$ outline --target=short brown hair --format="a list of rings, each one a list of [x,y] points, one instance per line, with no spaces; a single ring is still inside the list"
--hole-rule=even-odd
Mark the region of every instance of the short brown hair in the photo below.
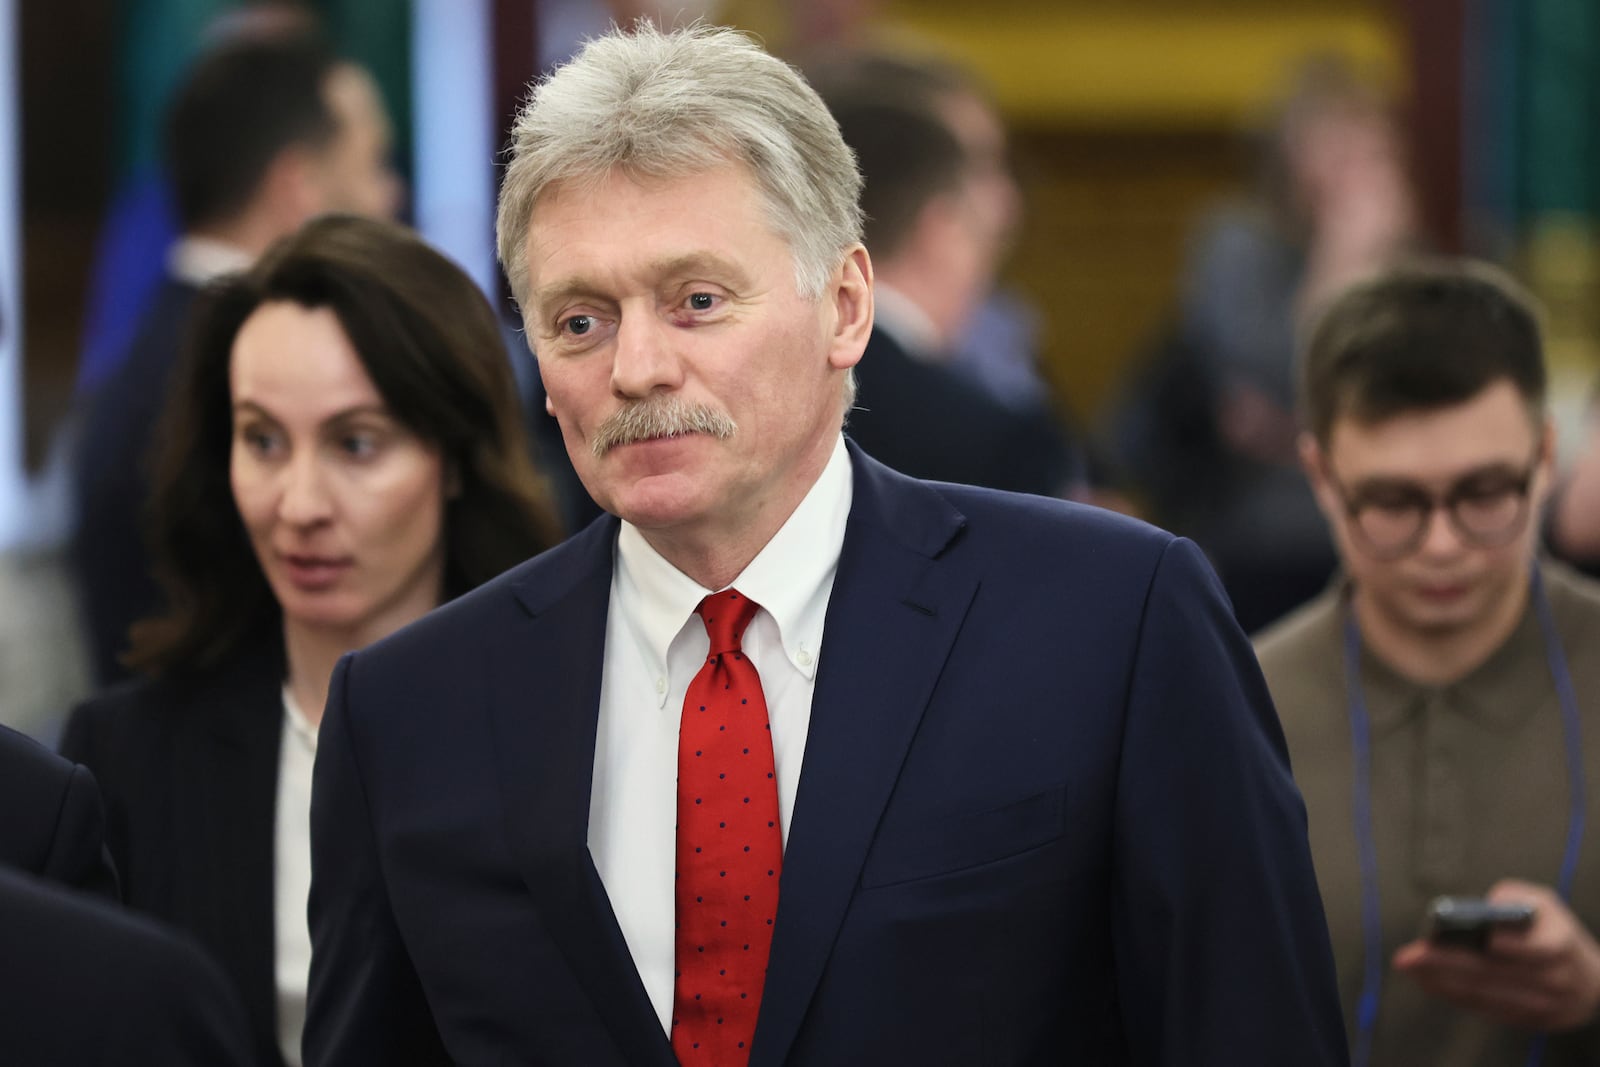
[[[387,407],[400,422],[437,448],[460,490],[445,503],[445,595],[456,596],[556,542],[554,511],[529,459],[513,378],[496,315],[463,270],[409,231],[390,223],[351,216],[326,216],[277,242],[249,272],[222,280],[201,299],[157,436],[149,538],[156,575],[168,598],[168,612],[135,625],[128,664],[151,673],[204,669],[231,655],[249,641],[268,636],[281,624],[281,612],[257,561],[232,496],[229,468],[233,433],[229,370],[234,340],[246,321],[264,303],[283,302],[332,310]]]
[[[1535,412],[1544,407],[1547,385],[1539,318],[1533,298],[1503,272],[1484,263],[1462,259],[1422,259],[1398,266],[1342,292],[1316,321],[1303,354],[1300,399],[1309,430],[1326,446],[1335,420],[1348,416],[1363,424],[1372,424],[1406,412],[1434,410],[1466,402],[1497,381],[1510,380]]]
[[[320,152],[339,134],[338,120],[325,97],[326,87],[339,62],[318,36],[308,31],[297,30],[231,39],[201,56],[176,92],[164,126],[165,162],[179,225],[186,230],[219,224],[237,217],[255,197],[274,160],[295,144]]]

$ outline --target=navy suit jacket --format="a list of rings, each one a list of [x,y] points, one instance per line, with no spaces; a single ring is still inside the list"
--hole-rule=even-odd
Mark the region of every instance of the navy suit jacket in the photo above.
[[[0,725],[0,864],[114,900],[119,896],[118,877],[106,842],[105,819],[100,792],[91,771],[46,749],[31,738]]]
[[[42,1067],[249,1067],[255,1063],[249,1052],[244,1015],[219,971],[200,949],[163,927],[91,895],[69,891],[0,864],[0,1054],[6,1063]]]
[[[1201,554],[1189,543],[1128,519],[1063,502],[911,480],[852,450],[855,494],[827,615],[804,762],[785,855],[769,970],[750,1058],[751,1065],[956,1064],[1344,1065],[1347,1061],[1329,943],[1281,732],[1252,653]],[[608,519],[338,666],[320,736],[313,805],[312,967],[306,1053],[311,1066],[374,1063],[670,1065],[674,1062],[585,846],[616,519]]]
[[[104,794],[108,826],[106,838],[120,875],[124,900],[130,908],[181,928],[209,952],[230,980],[249,1021],[254,1060],[263,1065],[280,1064],[275,973],[274,849],[284,667],[281,636],[273,632],[252,639],[242,652],[208,672],[125,683],[100,693],[74,710],[62,738],[62,752],[94,772]]]

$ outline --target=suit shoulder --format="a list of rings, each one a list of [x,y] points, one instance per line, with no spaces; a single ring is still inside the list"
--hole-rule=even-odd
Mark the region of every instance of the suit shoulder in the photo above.
[[[480,646],[483,637],[534,606],[558,602],[587,578],[594,578],[598,567],[609,567],[611,546],[615,539],[616,519],[603,515],[583,531],[427,613],[420,619],[356,654],[363,663],[381,662],[393,668],[470,653]]]
[[[170,681],[140,678],[124,681],[99,692],[76,705],[69,716],[62,743],[63,752],[75,759],[81,759],[81,745],[86,740],[110,738],[125,739],[148,732],[181,701],[181,689]]]
[[[190,939],[135,913],[75,893],[56,890],[17,872],[0,870],[0,924],[15,981],[0,981],[0,1010],[5,1030],[27,1060],[38,1054],[45,1062],[72,1061],[111,1036],[111,1062],[132,1062],[150,1057],[169,1063],[241,1064],[248,1061],[247,1024],[229,983],[217,965]],[[99,1020],[90,1037],[79,1026],[85,1016]]]
[[[1252,639],[1257,655],[1270,682],[1274,673],[1294,671],[1307,661],[1320,661],[1326,658],[1328,650],[1338,637],[1339,609],[1342,597],[1340,589],[1329,589],[1253,635]]]
[[[1343,679],[1341,589],[1331,588],[1256,635],[1254,643],[1261,669],[1296,760],[1315,758],[1302,753],[1336,741],[1342,734],[1342,719],[1326,715],[1329,701],[1342,699]]]
[[[999,549],[1009,544],[1018,548],[1054,552],[1071,551],[1108,565],[1124,562],[1151,566],[1180,538],[1147,522],[1095,506],[1041,496],[938,483],[929,483],[966,516],[973,539]]]
[[[31,738],[7,727],[0,726],[0,786],[7,788],[18,788],[26,786],[29,791],[44,789],[63,790],[71,778],[75,767],[74,762],[52,751]]]
[[[1589,646],[1600,640],[1600,582],[1577,571],[1565,564],[1554,560],[1545,560],[1539,565],[1552,610],[1559,624],[1560,631],[1567,642],[1579,647]]]
[[[69,717],[60,748],[64,754],[93,768],[101,776],[110,764],[134,769],[147,759],[153,746],[165,746],[170,738],[219,728],[219,720],[254,722],[265,716],[276,718],[282,708],[279,693],[284,668],[281,647],[274,637],[202,672],[131,679],[109,687],[77,705]]]

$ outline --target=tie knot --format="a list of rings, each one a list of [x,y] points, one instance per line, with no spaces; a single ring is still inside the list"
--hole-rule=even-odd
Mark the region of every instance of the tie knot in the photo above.
[[[710,642],[709,655],[714,656],[740,649],[743,633],[759,609],[759,605],[731,588],[705,597],[695,611],[702,617]]]

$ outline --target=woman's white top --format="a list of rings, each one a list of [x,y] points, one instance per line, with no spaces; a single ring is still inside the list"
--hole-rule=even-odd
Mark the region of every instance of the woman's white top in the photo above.
[[[311,879],[310,816],[312,773],[317,744],[317,727],[309,721],[285,683],[282,693],[285,718],[281,735],[275,823],[275,960],[279,1049],[289,1067],[301,1067],[301,1039],[304,1026],[311,946],[307,915],[307,904]]]

